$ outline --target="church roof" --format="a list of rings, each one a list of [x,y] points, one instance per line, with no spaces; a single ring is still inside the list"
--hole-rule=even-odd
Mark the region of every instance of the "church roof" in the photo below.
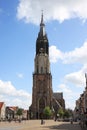
[[[44,53],[46,53],[48,56],[49,54],[49,47],[48,49],[49,46],[48,39],[46,34],[44,21],[43,18],[43,14],[42,12],[41,18],[40,27],[40,31],[39,31],[36,43],[36,55],[40,54],[40,51],[43,47]]]
[[[40,30],[39,35],[41,36],[45,36],[46,34],[45,29],[45,25],[43,19],[43,13],[42,13],[40,26]]]
[[[63,93],[61,92],[54,92],[53,94],[53,98],[54,97],[57,99],[63,99]]]

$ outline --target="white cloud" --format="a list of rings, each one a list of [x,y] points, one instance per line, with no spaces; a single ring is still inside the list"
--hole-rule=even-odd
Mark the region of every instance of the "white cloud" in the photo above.
[[[69,88],[71,87],[69,87],[65,84],[60,84],[58,87],[58,91],[63,92],[64,98],[66,103],[66,100],[68,102],[69,101],[70,103],[70,99],[71,101],[74,97],[73,96],[75,93]],[[74,105],[75,105],[75,104],[74,103]],[[67,107],[68,107],[68,106],[67,105]]]
[[[67,96],[70,100],[72,96],[73,99],[75,97],[73,96],[77,97],[76,95],[80,95],[74,91],[74,92],[69,89],[70,88],[65,85],[68,84],[69,84],[69,86],[73,85],[76,89],[76,87],[80,87],[80,88],[83,92],[85,89],[86,84],[85,73],[87,73],[87,42],[84,42],[82,46],[78,48],[76,48],[73,50],[69,52],[63,52],[60,50],[55,46],[51,46],[50,49],[50,61],[55,63],[56,62],[59,60],[63,61],[62,62],[62,63],[67,64],[71,64],[80,63],[77,65],[81,64],[82,67],[77,71],[73,72],[70,73],[65,75],[64,78],[64,84],[60,85],[61,90],[63,91],[65,96],[66,102],[67,105],[65,106],[70,106],[70,104],[73,104],[73,106],[75,105],[74,102],[72,101],[74,103],[71,103],[71,101],[67,99]]]
[[[61,59],[64,64],[68,64],[77,63],[75,62],[83,64],[87,64],[87,41],[85,42],[84,42],[82,46],[78,48],[76,48],[73,50],[69,52],[63,52],[60,50],[55,46],[50,46],[49,51],[50,49],[50,61],[55,63],[56,62],[60,59],[60,61]]]
[[[22,73],[17,73],[17,77],[22,79],[24,76]]]
[[[79,48],[76,48],[72,51],[71,52],[67,52],[65,53],[63,58],[63,62],[67,64],[68,63],[73,63],[77,62],[83,64],[87,63],[87,59],[86,61],[87,57],[87,41],[82,44],[84,45]]]
[[[50,61],[56,63],[54,62],[58,62],[59,59],[60,61],[61,59],[62,63],[67,64],[73,64],[80,63],[77,65],[81,64],[82,67],[77,71],[73,72],[70,73],[65,75],[64,78],[64,83],[59,85],[58,88],[59,88],[58,91],[62,91],[63,92],[66,105],[67,108],[73,108],[74,110],[75,104],[75,100],[77,100],[80,95],[80,91],[82,91],[82,93],[85,89],[86,83],[85,74],[87,71],[87,42],[84,42],[82,46],[78,48],[75,48],[74,50],[67,52],[63,52],[60,50],[55,46],[51,46],[50,49]],[[70,89],[70,85],[71,86],[73,85],[75,89],[73,90]],[[77,93],[76,89],[80,89]],[[79,87],[81,88],[76,88]],[[68,87],[67,85],[68,83]]]
[[[43,0],[45,1],[37,0],[20,0],[17,8],[17,17],[19,20],[23,19],[24,21],[29,23],[29,22],[37,24],[38,23],[39,25],[39,20],[41,13],[42,8],[44,10],[45,18],[46,21],[53,20],[58,20],[59,22],[63,22],[63,21],[68,19],[77,17],[85,21],[86,19],[87,21],[87,12],[86,14],[87,10],[86,6],[87,4],[87,0],[75,0],[77,1],[69,0],[50,0],[52,1],[48,0]]]
[[[83,93],[83,92],[85,89],[86,85],[86,81],[85,74],[87,71],[87,64],[85,64],[79,71],[71,73],[65,75],[64,80],[64,84],[60,84],[58,87],[58,91],[62,91],[64,95],[65,103],[67,108],[71,108],[74,109],[75,107],[75,101],[79,98],[81,93]],[[74,90],[73,87],[70,86],[74,86]],[[79,89],[78,91],[76,90]],[[79,87],[81,88],[78,88]]]
[[[79,92],[74,91],[69,88],[71,87],[68,87],[68,86],[64,84],[60,84],[58,87],[58,93],[59,91],[64,93],[63,94],[65,100],[65,104],[66,108],[69,108],[74,109],[75,107],[75,101],[79,96]]]
[[[85,82],[84,73],[81,73],[80,71],[78,72],[71,73],[66,75],[65,78],[66,81],[71,83],[76,86],[81,87],[85,86]]]
[[[69,94],[69,96],[72,92],[69,87],[64,84],[60,84],[59,87],[63,92]]]
[[[72,73],[66,75],[65,78],[66,81],[71,83],[75,85],[75,86],[82,87],[84,86],[84,82],[85,82],[84,78],[84,74],[79,71],[80,72],[76,72]]]
[[[56,46],[50,46],[49,50],[50,60],[50,61],[54,63],[58,61],[58,59],[62,59],[63,58],[63,54],[59,49],[58,50]]]
[[[86,82],[85,73],[87,73],[87,64],[85,64],[79,71],[75,72],[65,75],[64,80],[67,82],[69,82],[75,85],[76,86],[84,88],[86,86]]]
[[[25,108],[29,109],[28,108],[31,102],[31,95],[27,92],[21,89],[22,90],[17,90],[12,84],[10,81],[4,81],[0,80],[0,91],[1,89],[0,94],[0,101],[5,101],[6,105],[14,105],[12,106],[17,105],[20,107]],[[10,100],[7,100],[8,99]]]

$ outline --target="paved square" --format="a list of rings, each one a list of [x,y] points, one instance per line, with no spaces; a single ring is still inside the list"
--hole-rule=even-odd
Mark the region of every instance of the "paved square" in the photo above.
[[[56,122],[53,120],[45,120],[45,124],[41,125],[41,120],[31,120],[27,121],[22,121],[21,123],[17,122],[13,122],[13,121],[9,123],[10,122],[0,122],[0,130],[81,130],[81,129],[78,123],[69,124],[71,123],[69,122],[60,122],[56,121]]]

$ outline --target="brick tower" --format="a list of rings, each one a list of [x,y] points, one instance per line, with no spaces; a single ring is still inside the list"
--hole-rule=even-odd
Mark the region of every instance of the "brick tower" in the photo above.
[[[50,70],[49,53],[49,44],[47,36],[45,30],[45,25],[43,21],[43,13],[41,17],[40,29],[36,42],[36,53],[34,62],[35,66],[33,76],[33,81],[32,98],[32,102],[31,109],[32,115],[34,119],[39,119],[43,117],[43,111],[46,106],[50,106],[48,107],[52,108],[52,99],[53,95],[52,86],[52,76]]]

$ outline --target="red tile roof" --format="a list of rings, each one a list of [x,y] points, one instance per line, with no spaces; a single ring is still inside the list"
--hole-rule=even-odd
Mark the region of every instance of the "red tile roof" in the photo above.
[[[14,111],[15,111],[19,108],[16,106],[10,106],[9,108]]]
[[[1,109],[4,103],[5,102],[0,102],[0,109]]]

